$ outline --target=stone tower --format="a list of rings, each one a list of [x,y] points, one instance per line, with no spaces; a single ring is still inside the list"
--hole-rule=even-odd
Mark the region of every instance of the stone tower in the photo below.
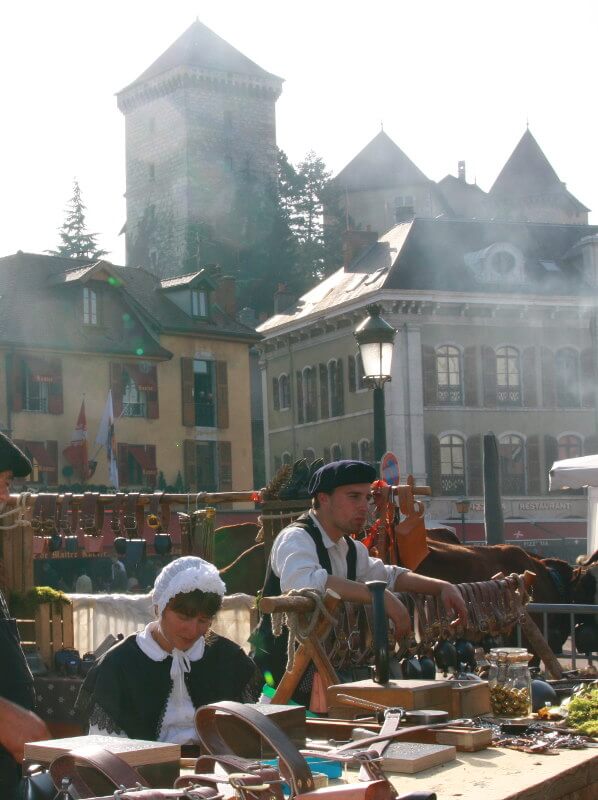
[[[126,237],[127,265],[144,265],[161,277],[179,275],[212,261],[232,265],[241,248],[249,244],[242,211],[249,192],[267,191],[275,179],[277,158],[275,119],[275,103],[281,92],[282,79],[262,69],[197,20],[136,80],[117,94],[118,106],[126,117]]]

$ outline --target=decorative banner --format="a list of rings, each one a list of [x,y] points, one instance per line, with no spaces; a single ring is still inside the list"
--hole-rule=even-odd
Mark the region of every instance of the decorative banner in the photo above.
[[[381,476],[389,485],[393,486],[398,485],[400,476],[399,469],[399,463],[397,457],[391,452],[386,452],[383,456],[380,463],[380,468]]]

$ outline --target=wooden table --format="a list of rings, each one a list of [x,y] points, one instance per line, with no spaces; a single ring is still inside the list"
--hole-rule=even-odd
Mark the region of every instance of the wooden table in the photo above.
[[[475,753],[458,752],[456,760],[414,775],[396,775],[388,776],[401,795],[413,791],[429,790],[437,792],[438,800],[457,798],[461,800],[596,800],[598,796],[598,747],[581,750],[560,750],[556,756],[528,754],[501,748],[489,748]],[[358,774],[350,771],[350,780]]]

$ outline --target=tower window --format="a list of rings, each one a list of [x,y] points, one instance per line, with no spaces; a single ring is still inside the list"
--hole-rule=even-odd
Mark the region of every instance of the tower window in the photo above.
[[[83,287],[83,322],[87,325],[97,325],[98,321],[97,316],[97,296],[95,291],[87,287]]]

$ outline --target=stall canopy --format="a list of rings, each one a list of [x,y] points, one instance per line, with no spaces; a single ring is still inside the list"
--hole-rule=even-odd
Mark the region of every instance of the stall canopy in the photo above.
[[[576,489],[588,486],[587,535],[587,552],[591,554],[598,550],[598,454],[556,461],[549,472],[551,491],[563,489]]]

